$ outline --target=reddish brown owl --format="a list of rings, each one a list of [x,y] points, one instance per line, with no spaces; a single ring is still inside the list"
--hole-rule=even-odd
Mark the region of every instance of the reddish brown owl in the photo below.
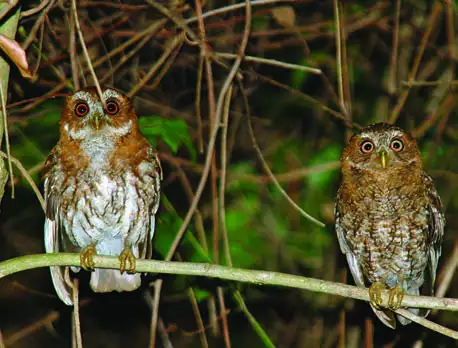
[[[380,289],[390,289],[389,309],[398,309],[405,293],[412,295],[420,295],[420,287],[424,295],[433,295],[436,271],[440,254],[445,221],[441,208],[440,199],[431,179],[423,170],[421,156],[413,137],[399,128],[383,123],[379,123],[364,128],[352,137],[342,155],[342,183],[338,193],[335,210],[337,235],[342,252],[346,255],[349,266],[355,282],[359,286],[364,287],[370,285],[371,306],[381,321],[390,327],[395,328],[396,322],[394,312],[381,307]],[[398,321],[404,325],[411,322],[398,314]],[[426,316],[427,312],[411,308],[412,313]]]
[[[46,210],[45,233],[45,246],[48,253],[63,251],[81,251],[81,264],[84,269],[94,270],[94,254],[120,256],[120,270],[96,269],[91,275],[90,287],[96,292],[129,291],[137,289],[141,284],[140,274],[134,274],[136,258],[147,258],[151,256],[151,245],[155,227],[155,215],[159,206],[160,192],[161,167],[155,150],[140,133],[134,108],[127,97],[114,89],[104,89],[101,100],[93,87],[78,92],[66,98],[61,116],[59,141],[46,161],[44,169]],[[61,300],[68,305],[72,305],[72,297],[64,280],[62,267],[51,267],[51,274],[55,289]]]

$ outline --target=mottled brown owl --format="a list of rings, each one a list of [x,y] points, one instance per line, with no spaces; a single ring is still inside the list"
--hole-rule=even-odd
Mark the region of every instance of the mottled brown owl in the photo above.
[[[45,198],[46,202],[45,243],[46,252],[73,251],[81,252],[81,264],[84,269],[94,270],[93,256],[97,254],[118,256],[120,260],[120,270],[96,269],[91,275],[90,285],[95,292],[130,291],[137,289],[141,284],[140,274],[134,274],[136,258],[147,258],[151,256],[152,240],[155,228],[155,216],[159,204],[160,194],[161,166],[155,150],[140,132],[134,108],[128,98],[117,90],[107,88],[103,90],[101,99],[94,88],[86,88],[66,98],[60,121],[60,139],[45,163],[44,177]],[[59,267],[51,267],[52,280],[57,293],[61,300],[68,305],[72,305],[72,296],[64,280],[63,269]]]
[[[395,314],[388,309],[397,310],[405,293],[412,295],[420,295],[420,291],[425,295],[433,295],[438,260],[441,254],[441,245],[445,221],[441,208],[441,201],[431,179],[423,170],[421,156],[413,137],[399,128],[383,123],[379,123],[364,128],[352,137],[344,151],[341,159],[342,169],[342,183],[339,189],[335,208],[336,230],[341,250],[345,254],[355,282],[360,287],[370,286],[369,293],[373,310],[384,324],[392,328],[396,327]],[[389,309],[381,308],[381,292],[384,288],[390,290]],[[398,321],[405,326],[411,321],[397,314]],[[411,313],[426,316],[428,312],[410,308]]]

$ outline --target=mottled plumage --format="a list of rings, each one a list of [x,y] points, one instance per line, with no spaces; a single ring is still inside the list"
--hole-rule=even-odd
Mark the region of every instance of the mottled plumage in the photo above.
[[[437,266],[441,251],[441,245],[445,221],[441,208],[440,199],[431,179],[423,170],[421,156],[413,137],[399,128],[385,124],[379,123],[364,128],[352,137],[342,155],[342,183],[339,189],[335,208],[336,222],[336,230],[341,250],[346,256],[355,283],[361,287],[374,285],[371,295],[376,294],[379,286],[391,289],[393,296],[402,299],[403,293],[414,295],[424,294],[433,295]],[[393,312],[381,308],[371,301],[375,313],[389,327],[395,328],[396,320]],[[405,325],[411,321],[397,315],[398,321]],[[427,312],[411,308],[411,312],[426,316]]]
[[[67,98],[61,116],[59,142],[53,149],[45,164],[44,176],[45,182],[46,217],[45,226],[45,246],[48,253],[63,251],[81,252],[82,267],[91,270],[95,267],[92,258],[95,254],[119,256],[121,263],[120,270],[95,269],[91,276],[90,286],[95,292],[130,291],[137,289],[141,284],[140,274],[122,273],[126,269],[133,273],[135,269],[135,258],[149,258],[151,255],[156,213],[159,206],[161,170],[156,151],[140,133],[134,108],[128,98],[115,89],[103,89],[103,103],[93,87],[77,92]],[[51,274],[56,291],[62,301],[68,305],[72,304],[71,294],[63,278],[63,269],[59,267],[51,267]]]

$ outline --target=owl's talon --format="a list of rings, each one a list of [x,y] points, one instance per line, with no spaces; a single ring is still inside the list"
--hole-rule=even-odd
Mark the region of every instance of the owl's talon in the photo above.
[[[400,308],[404,295],[404,291],[400,286],[396,286],[396,287],[390,290],[389,289],[389,293],[388,308],[394,311]]]
[[[97,252],[94,244],[91,243],[91,244],[82,250],[80,254],[80,263],[82,268],[87,271],[93,271],[95,268],[95,263],[93,259],[93,257],[97,255]]]
[[[132,251],[129,247],[125,247],[119,256],[120,264],[120,270],[121,274],[125,271],[128,273],[135,273],[136,265],[136,259]],[[127,267],[127,263],[129,263],[129,267]]]
[[[372,284],[373,285],[369,288],[369,292],[370,302],[374,308],[378,309],[378,310],[382,309],[382,303],[383,305],[382,296],[382,292],[386,289],[383,283],[379,282],[376,282]]]

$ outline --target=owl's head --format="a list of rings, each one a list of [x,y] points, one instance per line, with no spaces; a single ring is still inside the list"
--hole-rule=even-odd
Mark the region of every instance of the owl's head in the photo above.
[[[394,168],[401,167],[422,167],[421,155],[418,149],[415,139],[408,133],[397,127],[383,123],[378,123],[362,128],[358,134],[353,135],[343,153],[342,158],[342,166],[353,168],[360,170],[364,169],[387,172]]]
[[[138,130],[138,123],[134,108],[128,97],[115,89],[105,88],[102,91],[102,101],[94,87],[90,87],[79,91],[67,97],[62,111],[60,124],[61,134],[66,135],[71,139],[80,140],[102,136],[103,137],[112,137],[117,138]]]

